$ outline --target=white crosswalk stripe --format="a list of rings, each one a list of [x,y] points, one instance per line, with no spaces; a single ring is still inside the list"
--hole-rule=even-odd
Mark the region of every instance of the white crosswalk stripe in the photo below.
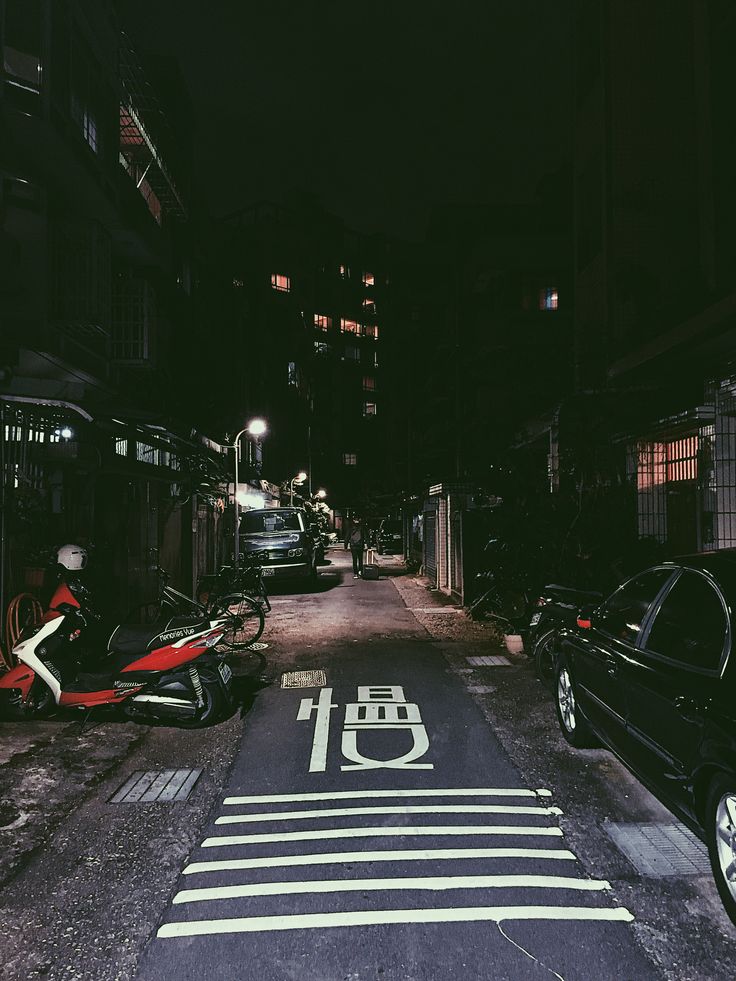
[[[549,920],[626,922],[633,918],[627,909],[610,905],[608,882],[586,878],[571,851],[563,847],[561,828],[550,821],[562,812],[546,803],[550,791],[518,788],[424,788],[420,790],[343,791],[331,793],[247,795],[227,797],[216,826],[301,821],[308,827],[292,831],[259,831],[209,836],[201,843],[202,853],[183,870],[192,886],[178,892],[172,903],[172,920],[161,927],[157,936],[168,939],[222,934],[357,927],[385,924],[418,924],[540,919]],[[529,800],[529,804],[437,803],[328,807],[332,801],[390,798],[513,798]],[[443,837],[463,837],[471,847],[438,847],[429,839],[429,847],[415,848],[401,840],[419,837],[440,841]],[[384,839],[390,847],[340,850],[329,843],[347,839]],[[415,824],[421,815],[454,815],[455,823]],[[268,869],[304,869],[301,878],[268,877]],[[305,810],[273,810],[273,805],[318,802],[322,807]],[[186,916],[189,909],[206,912],[202,919],[173,919],[174,910]],[[399,815],[407,824],[380,825],[383,815]],[[472,838],[495,837],[494,847],[479,847]],[[330,826],[334,820],[354,817],[357,826]],[[352,909],[353,903],[375,898],[375,907]],[[483,824],[466,824],[467,815],[483,815]],[[316,843],[318,850],[293,850],[301,843]],[[558,863],[565,862],[565,875],[550,874]],[[497,906],[482,902],[486,894],[502,900]],[[540,895],[550,896],[549,904],[539,904]],[[314,897],[319,897],[318,913],[314,911]],[[450,900],[454,895],[461,901],[455,907]],[[470,905],[475,897],[482,899],[478,905]]]

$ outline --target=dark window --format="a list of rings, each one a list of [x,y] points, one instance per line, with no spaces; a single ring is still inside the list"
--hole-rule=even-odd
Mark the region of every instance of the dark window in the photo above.
[[[725,611],[716,592],[702,575],[686,571],[679,578],[667,596],[656,616],[647,641],[647,648],[654,652],[684,663],[690,666],[713,670],[718,668],[723,651],[727,626]]]
[[[606,633],[629,644],[634,645],[649,607],[671,574],[671,570],[657,569],[643,574],[623,585],[606,601],[596,621],[596,626]]]

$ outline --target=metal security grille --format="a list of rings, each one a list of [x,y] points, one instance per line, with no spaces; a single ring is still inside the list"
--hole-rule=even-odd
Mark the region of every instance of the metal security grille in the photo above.
[[[133,803],[172,802],[186,800],[202,773],[202,769],[172,769],[161,771],[135,771],[110,799],[108,803]]]
[[[281,688],[287,688],[325,687],[326,683],[326,674],[324,670],[308,670],[306,671],[287,672],[281,675]]]
[[[476,666],[510,666],[511,662],[506,657],[499,655],[489,655],[487,656],[475,656],[466,658],[467,663]]]
[[[437,517],[436,512],[425,512],[424,519],[424,570],[425,574],[432,584],[436,586],[437,568],[436,541],[436,527]]]
[[[609,823],[604,826],[608,835],[641,875],[652,877],[694,875],[710,873],[710,864],[706,846],[682,824],[625,824]]]

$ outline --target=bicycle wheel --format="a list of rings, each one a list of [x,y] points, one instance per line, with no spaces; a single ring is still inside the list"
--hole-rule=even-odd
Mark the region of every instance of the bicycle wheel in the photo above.
[[[237,628],[233,625],[227,629],[220,642],[216,645],[216,649],[234,651],[244,649],[259,639],[263,632],[265,624],[265,617],[263,609],[257,601],[243,593],[220,598],[216,607],[224,612],[230,613],[242,621],[242,627]]]

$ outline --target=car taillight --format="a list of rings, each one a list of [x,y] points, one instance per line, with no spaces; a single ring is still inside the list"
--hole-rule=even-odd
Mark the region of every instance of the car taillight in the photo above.
[[[584,629],[591,629],[592,624],[590,619],[578,616],[576,622],[578,627]]]

